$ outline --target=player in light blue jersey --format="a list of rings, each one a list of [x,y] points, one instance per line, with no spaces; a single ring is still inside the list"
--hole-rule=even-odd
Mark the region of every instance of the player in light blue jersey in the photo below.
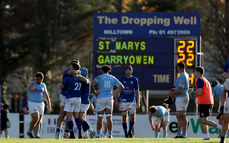
[[[64,112],[65,101],[66,97],[65,97],[67,93],[66,88],[63,88],[61,91],[60,96],[59,94],[60,104],[60,111],[59,116],[57,120],[57,124],[55,138],[58,139],[60,138],[60,132],[62,124],[66,115],[66,112]],[[77,64],[81,63],[77,60],[73,60],[72,62],[71,60],[70,68],[64,71],[62,78],[62,82],[63,81],[65,77],[74,75],[79,74],[80,74],[80,71],[78,70],[73,70],[75,69],[71,68],[71,64],[74,63],[79,63]],[[65,138],[69,138],[68,132],[69,133],[68,125],[66,122],[65,127],[64,139]]]
[[[180,75],[176,81],[175,88],[176,89],[171,89],[171,91],[167,94],[170,96],[175,95],[176,97],[175,106],[176,104],[176,111],[177,111],[176,115],[178,122],[178,129],[177,136],[174,138],[185,138],[187,137],[187,133],[188,121],[186,116],[186,112],[189,102],[189,96],[188,92],[189,88],[189,75],[186,73],[185,68],[185,64],[182,62],[178,62],[176,66],[178,73],[180,73]]]
[[[229,82],[228,84],[229,80],[229,58],[228,58],[225,65],[223,74],[220,76],[225,79],[223,90],[223,92],[221,96],[221,104],[220,111],[224,116],[221,137],[221,142],[219,143],[224,143],[226,134],[227,130],[228,132],[229,116],[229,97],[228,99],[229,93]],[[225,106],[225,110],[224,108]]]
[[[39,136],[40,124],[42,120],[44,112],[45,105],[43,101],[43,97],[44,97],[48,106],[48,110],[52,110],[50,99],[47,90],[45,83],[43,83],[44,77],[43,73],[41,72],[37,72],[35,75],[34,81],[31,81],[28,86],[27,90],[28,90],[29,97],[28,102],[29,113],[31,114],[31,121],[29,126],[29,130],[27,132],[27,136],[28,134],[29,138],[40,138]],[[32,130],[34,130],[34,135],[33,137]]]
[[[215,98],[216,96],[219,102],[218,112],[220,112],[221,97],[223,90],[223,85],[221,84],[216,80],[217,81],[213,81],[211,84],[212,88],[212,93]],[[223,122],[223,118],[219,119],[219,123],[221,126]],[[221,131],[219,128],[219,138],[221,135]]]
[[[81,122],[79,116],[80,107],[81,101],[81,94],[82,82],[81,78],[85,80],[84,82],[86,83],[87,81],[87,79],[82,76],[77,74],[76,76],[68,76],[63,80],[61,85],[60,86],[61,90],[62,89],[66,87],[67,91],[66,99],[65,103],[64,110],[66,113],[67,117],[66,121],[68,125],[70,133],[70,138],[73,139],[75,138],[74,131],[73,133],[73,129],[72,114],[74,118],[79,132],[78,138],[82,138],[81,131]],[[76,63],[72,63],[71,66],[74,70],[78,70],[80,69],[80,65]]]
[[[94,95],[91,99],[91,108],[94,114],[96,114],[97,117],[97,97],[95,96]],[[103,133],[102,137],[105,138],[106,138],[107,130],[107,125],[106,114],[104,111],[104,115],[102,119],[103,123]]]
[[[163,106],[152,106],[150,107],[149,108],[149,112],[148,110],[149,118],[149,122],[152,128],[155,132],[155,137],[158,138],[159,138],[160,128],[163,128],[163,137],[166,138],[167,138],[167,126],[170,119],[170,114],[168,110],[169,109],[167,109]],[[155,122],[153,123],[152,119],[153,115],[155,118]]]
[[[95,78],[92,83],[92,91],[97,97],[97,106],[98,112],[97,131],[97,137],[99,137],[101,128],[102,128],[102,120],[104,112],[106,112],[107,123],[108,129],[108,137],[111,138],[112,138],[112,120],[111,120],[113,108],[113,89],[115,86],[118,87],[115,93],[114,92],[114,96],[118,96],[120,93],[124,88],[121,82],[115,77],[109,74],[110,70],[111,72],[111,67],[106,65],[104,66],[103,66],[101,70],[102,74],[96,77]],[[96,85],[98,88],[98,90],[96,90]]]
[[[120,103],[118,102],[118,98],[115,99],[115,103],[118,108],[119,105],[119,110],[122,111],[122,124],[124,132],[126,138],[133,138],[132,128],[133,128],[136,118],[136,109],[139,109],[140,107],[140,95],[138,78],[132,75],[133,71],[133,69],[131,65],[129,65],[125,67],[125,75],[120,77],[119,79],[122,84],[123,84],[125,88],[120,94]],[[128,110],[130,114],[129,126],[129,130],[127,133]],[[135,94],[137,98],[137,102],[136,104]]]
[[[90,134],[90,138],[93,138],[95,136],[96,132],[94,131],[93,130],[90,126],[86,120],[86,114],[88,109],[90,105],[90,100],[89,98],[91,86],[90,80],[87,76],[88,72],[87,68],[83,67],[79,70],[81,71],[81,75],[85,77],[88,81],[87,83],[82,83],[81,95],[81,99],[80,114],[80,118],[82,123],[83,131],[84,132],[82,136],[84,137],[82,138],[88,138],[88,134],[87,132],[88,130]]]

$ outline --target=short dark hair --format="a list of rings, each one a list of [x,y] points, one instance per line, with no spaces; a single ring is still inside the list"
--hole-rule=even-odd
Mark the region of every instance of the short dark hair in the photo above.
[[[41,77],[39,78],[44,79],[44,74],[42,72],[38,72],[34,75],[37,77]]]
[[[184,62],[181,62],[177,63],[177,65],[178,66],[183,69],[185,69],[185,63]]]
[[[132,65],[126,65],[125,68],[126,71],[128,69],[132,71],[133,69]]]
[[[8,109],[9,107],[9,105],[8,104],[4,104],[3,107],[3,109]]]
[[[109,65],[105,65],[102,67],[102,71],[106,73],[110,72],[111,71],[111,67]]]
[[[80,64],[80,61],[78,60],[73,60],[72,59],[71,64],[74,63]]]
[[[200,66],[196,67],[193,69],[196,70],[196,71],[201,73],[202,75],[204,72],[204,68]]]
[[[150,112],[153,113],[157,111],[157,107],[155,106],[150,106],[149,109]]]
[[[212,88],[213,88],[218,85],[221,84],[216,80],[211,83]]]
[[[73,62],[72,64],[71,62],[72,67],[76,70],[78,70],[82,67],[77,63]]]

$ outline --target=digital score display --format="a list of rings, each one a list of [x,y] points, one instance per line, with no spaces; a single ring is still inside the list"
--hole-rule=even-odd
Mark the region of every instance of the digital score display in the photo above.
[[[118,78],[124,74],[124,67],[127,65],[132,65],[134,70],[134,74],[139,80],[141,89],[168,89],[173,87],[178,76],[179,76],[176,71],[176,63],[182,61],[186,63],[186,70],[190,77],[190,84],[194,84],[194,76],[193,71],[194,67],[200,65],[200,55],[198,54],[200,51],[200,13],[138,13],[137,12],[129,13],[95,12],[93,19],[94,23],[93,34],[93,77],[99,75],[103,65],[111,65],[112,69],[111,74]]]
[[[184,62],[186,66],[186,71],[189,75],[190,86],[194,84],[194,75],[193,71],[196,66],[196,61],[197,61],[196,57],[197,52],[196,45],[197,41],[195,40],[184,40],[180,39],[180,40],[175,39],[176,47],[175,45],[177,56],[176,61],[177,59],[177,63],[182,62]],[[177,79],[179,77],[179,73],[177,73],[176,75]]]

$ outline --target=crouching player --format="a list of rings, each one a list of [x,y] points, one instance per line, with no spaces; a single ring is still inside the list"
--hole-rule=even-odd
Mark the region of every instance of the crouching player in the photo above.
[[[149,122],[152,128],[155,132],[155,137],[158,138],[159,138],[160,130],[160,128],[163,128],[163,137],[166,138],[167,138],[167,126],[170,118],[170,114],[168,110],[168,109],[163,106],[156,106],[152,105],[154,106],[149,107]],[[155,121],[153,125],[153,122],[152,117],[154,116],[155,117]]]

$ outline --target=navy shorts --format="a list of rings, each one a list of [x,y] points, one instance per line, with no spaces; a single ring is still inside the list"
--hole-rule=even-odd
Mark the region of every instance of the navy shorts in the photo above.
[[[211,115],[213,105],[211,104],[199,104],[198,106],[199,116],[202,117],[206,117],[210,116],[210,113]]]

